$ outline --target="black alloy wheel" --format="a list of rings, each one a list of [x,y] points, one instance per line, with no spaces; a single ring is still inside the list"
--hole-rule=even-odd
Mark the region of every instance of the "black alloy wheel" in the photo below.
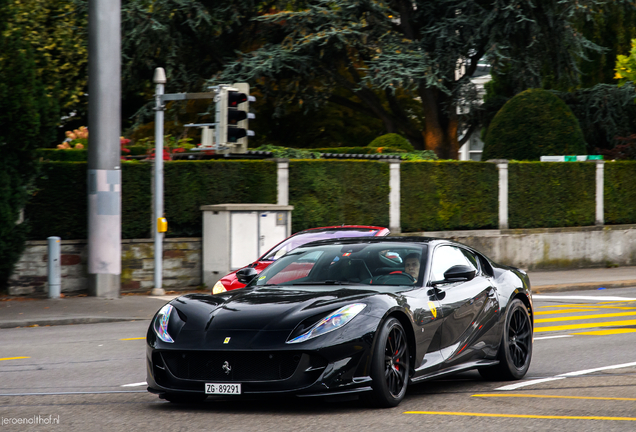
[[[409,353],[407,335],[397,318],[390,318],[382,324],[378,333],[375,349],[372,355],[371,374],[373,392],[363,395],[366,402],[374,406],[385,407],[393,407],[398,405],[405,396],[409,377]]]
[[[479,371],[484,378],[496,380],[511,380],[520,379],[526,374],[530,364],[532,355],[533,331],[529,313],[525,304],[520,299],[514,299],[508,306],[504,330],[498,354],[499,364],[494,367],[480,369]]]

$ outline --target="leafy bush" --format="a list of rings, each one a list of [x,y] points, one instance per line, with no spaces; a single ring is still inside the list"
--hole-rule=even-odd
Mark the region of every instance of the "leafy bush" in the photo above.
[[[316,159],[320,157],[320,153],[316,151],[312,151],[299,149],[290,148],[266,144],[254,149],[256,151],[265,151],[272,152],[274,157],[278,158],[299,159]]]
[[[391,153],[404,152],[406,151],[396,148],[370,147],[343,147],[321,148],[311,149],[315,151],[322,153],[363,154],[368,154]]]
[[[396,149],[400,149],[405,150],[409,152],[414,151],[413,147],[407,139],[398,134],[393,133],[389,133],[378,137],[373,140],[367,147],[386,147]]]
[[[586,154],[586,145],[578,121],[568,106],[560,99],[550,92],[540,89],[531,89],[520,93],[508,101],[497,114],[489,126],[486,136],[482,160],[495,159],[537,160],[543,155],[569,155]]]

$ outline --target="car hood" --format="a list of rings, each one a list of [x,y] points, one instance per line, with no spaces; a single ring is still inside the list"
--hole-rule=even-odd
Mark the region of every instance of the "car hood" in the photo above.
[[[245,289],[234,291],[228,295],[187,295],[176,299],[171,303],[186,319],[186,328],[192,329],[221,330],[254,330],[263,331],[292,330],[302,321],[317,315],[324,315],[347,304],[361,301],[378,292],[365,289],[351,289],[307,290],[275,289],[261,288],[257,289]]]

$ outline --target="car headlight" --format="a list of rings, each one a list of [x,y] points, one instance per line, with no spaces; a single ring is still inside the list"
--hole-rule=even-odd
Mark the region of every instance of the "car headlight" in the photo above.
[[[220,280],[213,286],[212,293],[214,295],[219,294],[227,291],[225,287]]]
[[[288,343],[297,343],[302,342],[327,333],[337,329],[345,325],[366,307],[366,304],[357,303],[342,307],[321,320],[309,330],[303,334],[287,342]]]
[[[168,326],[170,315],[174,308],[171,304],[165,304],[158,313],[154,321],[154,330],[158,337],[164,342],[173,343],[174,341],[168,332]]]

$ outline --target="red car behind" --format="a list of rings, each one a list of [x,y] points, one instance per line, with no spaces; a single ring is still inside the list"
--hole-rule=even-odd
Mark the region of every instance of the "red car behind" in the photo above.
[[[350,237],[381,236],[386,236],[391,232],[386,228],[373,226],[351,225],[345,225],[341,226],[323,227],[304,230],[292,235],[275,246],[259,258],[254,262],[246,266],[254,268],[259,273],[277,259],[283,256],[289,251],[312,241],[336,238]],[[218,294],[222,292],[242,288],[246,285],[239,282],[236,276],[238,269],[220,279],[214,286],[212,290],[212,294]]]

